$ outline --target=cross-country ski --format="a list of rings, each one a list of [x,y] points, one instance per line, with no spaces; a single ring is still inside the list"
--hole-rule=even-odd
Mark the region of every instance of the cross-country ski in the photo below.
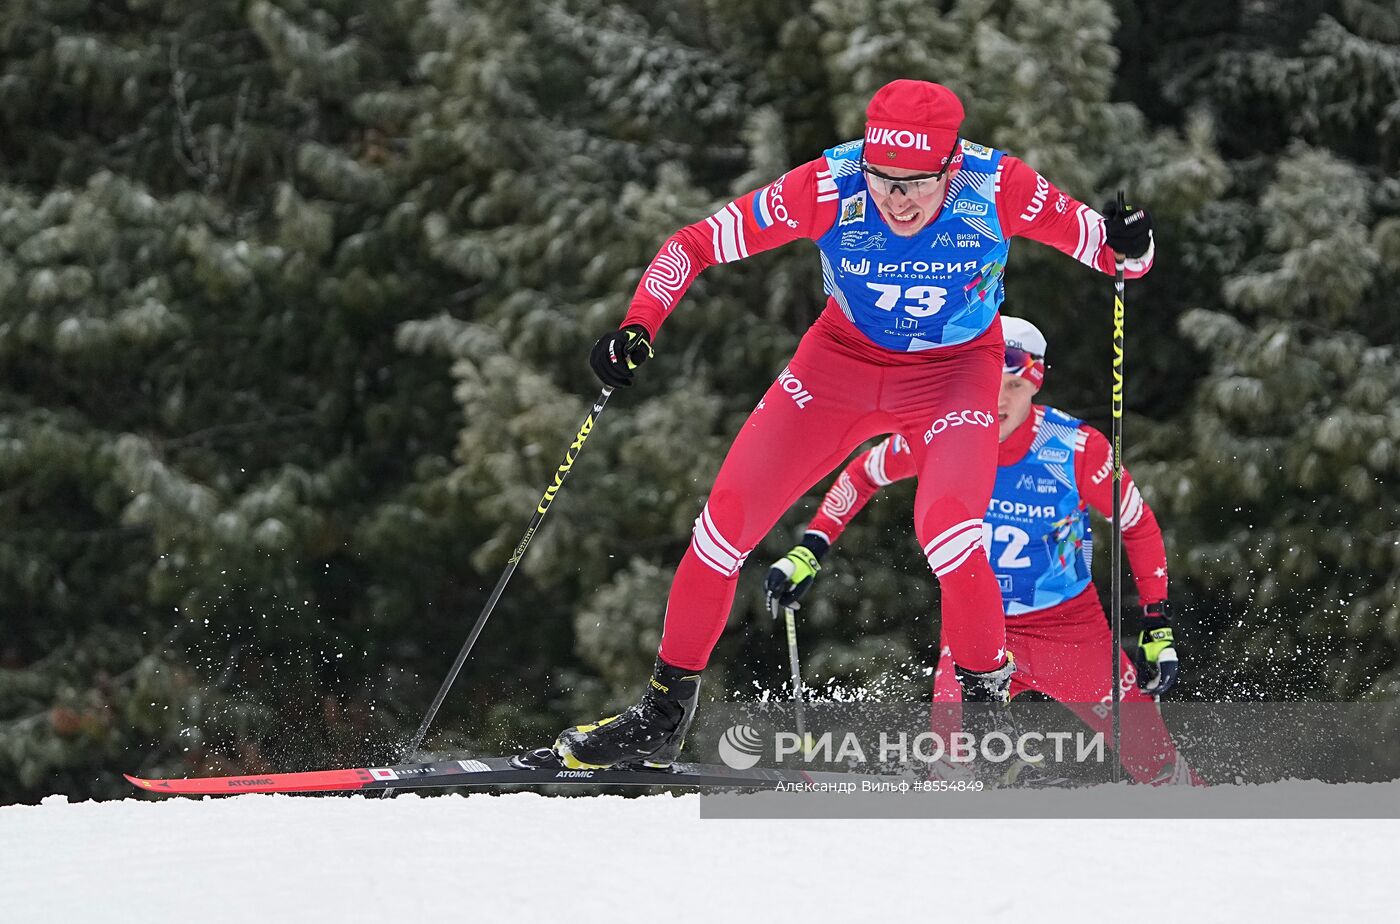
[[[516,785],[577,784],[624,787],[663,786],[690,788],[766,789],[780,783],[809,783],[819,778],[836,779],[841,774],[818,774],[757,768],[741,772],[725,766],[679,762],[666,769],[627,768],[569,769],[544,749],[512,758],[502,757],[474,758],[375,767],[239,776],[174,779],[145,779],[126,775],[133,786],[156,794],[225,795],[244,793],[303,793]]]

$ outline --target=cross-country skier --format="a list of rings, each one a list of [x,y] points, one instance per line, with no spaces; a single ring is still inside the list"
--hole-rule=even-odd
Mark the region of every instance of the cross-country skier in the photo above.
[[[598,339],[590,363],[605,386],[629,386],[662,324],[700,271],[803,238],[817,243],[827,306],[737,435],[722,465],[672,583],[658,658],[642,701],[616,716],[564,730],[554,744],[566,766],[581,768],[637,763],[664,768],[676,758],[696,709],[701,673],[727,620],[743,560],[789,506],[866,440],[885,432],[904,435],[920,478],[914,513],[916,535],[943,590],[945,636],[966,701],[1006,702],[1013,669],[1005,654],[1000,592],[979,538],[995,475],[997,436],[995,412],[1004,349],[998,316],[1010,240],[1018,235],[1049,244],[1103,274],[1114,272],[1115,252],[1124,256],[1129,278],[1147,273],[1153,258],[1152,222],[1146,210],[1109,208],[1101,215],[1065,194],[1016,157],[959,138],[964,106],[950,89],[927,81],[897,80],[879,89],[869,104],[864,138],[839,145],[669,237],[644,273],[621,326]]]
[[[1091,576],[1092,541],[1089,508],[1112,519],[1112,452],[1108,441],[1098,430],[1053,407],[1032,404],[1045,379],[1046,340],[1037,327],[1021,318],[1002,316],[1005,356],[997,414],[1000,445],[995,485],[980,536],[998,583],[1006,616],[1006,646],[1015,659],[1010,696],[1031,690],[1067,704],[1096,731],[1110,731],[1111,665],[1106,653],[1111,647],[1111,633]],[[1122,654],[1123,702],[1148,703],[1174,686],[1179,666],[1167,606],[1167,573],[1164,543],[1155,517],[1125,469],[1122,482],[1123,540],[1142,606],[1138,669]],[[827,493],[799,543],[771,567],[764,584],[770,603],[794,607],[813,585],[827,551],[879,487],[918,474],[906,438],[891,436],[850,462]],[[1131,709],[1120,762],[1133,778],[1148,783],[1176,770],[1182,781],[1188,778],[1156,709]],[[962,698],[946,643],[935,675],[934,702],[957,702]],[[946,710],[935,710],[936,722],[950,715]]]

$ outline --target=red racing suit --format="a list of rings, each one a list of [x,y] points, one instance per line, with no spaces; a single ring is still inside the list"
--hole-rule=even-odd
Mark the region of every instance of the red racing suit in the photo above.
[[[1045,608],[1026,610],[1006,617],[1006,646],[1017,662],[1011,689],[1012,697],[1031,689],[1065,704],[1093,729],[1110,735],[1110,629],[1096,590],[1091,583],[1084,591]],[[916,475],[912,454],[901,437],[893,435],[855,458],[841,473],[807,528],[832,545],[879,487]],[[1166,600],[1167,574],[1164,545],[1157,520],[1125,469],[1123,476],[1124,546],[1142,604]],[[1160,780],[1165,768],[1181,774],[1177,782],[1200,780],[1181,763],[1158,711],[1137,704],[1124,710],[1122,766],[1140,783]],[[1101,432],[1082,423],[1072,466],[1080,500],[1109,520],[1112,516],[1111,446]],[[998,448],[998,466],[1005,470],[1019,465],[1031,450],[1046,414],[1038,405],[1021,425]],[[957,703],[962,698],[945,637],[934,685],[934,703]],[[1137,687],[1135,667],[1125,653],[1120,652],[1122,702],[1148,705],[1154,701]],[[944,738],[957,727],[957,711],[934,708],[934,731]]]
[[[644,272],[623,323],[641,325],[654,337],[695,277],[710,265],[735,261],[804,237],[818,243],[829,297],[825,309],[742,427],[724,460],[671,586],[660,653],[665,662],[687,670],[703,669],[731,611],[739,570],[749,553],[796,499],[836,468],[861,443],[884,432],[903,434],[912,448],[912,468],[922,477],[915,503],[915,531],[931,568],[943,588],[944,641],[959,665],[973,671],[992,671],[1004,661],[1004,623],[997,584],[979,539],[996,472],[996,407],[1004,350],[997,314],[1006,245],[1018,235],[1049,244],[1104,274],[1114,272],[1114,255],[1105,243],[1102,216],[1058,190],[1022,161],[965,141],[952,166],[945,205],[926,227],[908,239],[894,236],[870,200],[850,144],[839,146],[670,236]],[[896,251],[985,244],[978,234],[997,243],[997,257],[982,264],[945,259],[880,263],[876,247]],[[902,350],[876,344],[947,318],[967,318],[967,305],[985,312],[991,305],[990,320],[976,330],[947,321],[939,342],[912,338]],[[899,284],[871,283],[881,300],[875,303],[856,273],[883,272],[889,265]],[[1148,272],[1150,252],[1127,265],[1130,277]],[[870,318],[890,317],[887,330],[873,330]]]

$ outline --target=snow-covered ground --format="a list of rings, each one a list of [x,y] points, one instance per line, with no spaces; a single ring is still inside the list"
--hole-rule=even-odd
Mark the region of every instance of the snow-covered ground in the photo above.
[[[324,798],[248,795],[217,799],[70,803],[53,796],[39,806],[0,807],[0,922],[383,922],[438,915],[457,921],[944,921],[1093,922],[1142,919],[1166,922],[1267,921],[1395,920],[1393,866],[1400,843],[1400,822],[1361,820],[701,820],[698,796],[553,798],[519,794]]]

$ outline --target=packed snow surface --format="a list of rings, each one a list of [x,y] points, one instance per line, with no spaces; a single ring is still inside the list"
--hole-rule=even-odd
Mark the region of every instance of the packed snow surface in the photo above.
[[[345,922],[443,919],[461,921],[872,921],[876,920],[1090,922],[1117,920],[1314,922],[1342,919],[1393,920],[1393,866],[1400,824],[1393,820],[701,820],[698,796],[563,798],[515,794],[324,798],[254,795],[217,798],[70,803],[56,795],[40,805],[0,807],[0,920],[7,922]]]

